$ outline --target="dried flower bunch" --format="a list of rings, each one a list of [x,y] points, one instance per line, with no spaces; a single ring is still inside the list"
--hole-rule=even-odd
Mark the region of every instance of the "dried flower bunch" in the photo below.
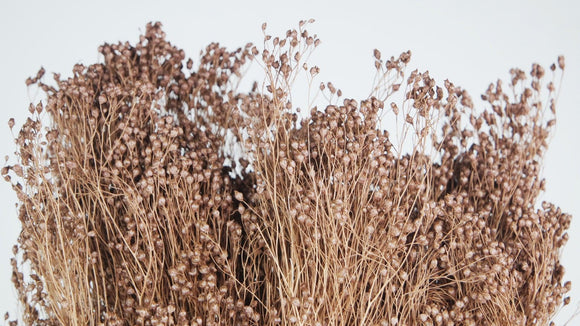
[[[302,69],[311,82],[320,69],[308,66],[307,57],[320,41],[305,29],[308,22],[301,22],[297,30],[289,30],[284,37],[265,36],[265,49],[259,50],[251,44],[232,52],[212,43],[204,50],[196,67],[183,51],[168,43],[159,23],[149,25],[137,44],[105,44],[99,48],[105,62],[88,66],[76,65],[70,78],[55,76],[56,86],[42,82],[43,71],[26,83],[40,87],[47,95],[46,103],[30,106],[30,116],[16,138],[18,162],[1,171],[18,195],[22,232],[14,249],[13,278],[23,309],[22,322],[27,325],[546,325],[560,306],[569,302],[570,282],[563,282],[564,269],[559,262],[559,249],[565,244],[571,217],[550,203],[535,203],[546,182],[540,176],[542,158],[554,120],[556,94],[553,80],[544,85],[546,70],[534,64],[530,76],[515,68],[507,90],[499,80],[482,95],[487,107],[477,110],[467,92],[447,81],[441,87],[426,73],[405,73],[411,52],[383,61],[379,50],[374,52],[377,74],[373,95],[364,100],[342,99],[342,93],[329,82],[319,88],[331,101],[322,111],[312,107],[309,114],[301,114],[291,101],[292,84]],[[237,86],[250,60],[261,63],[265,73],[264,90],[239,91]],[[397,134],[410,137],[412,150],[405,152],[380,125],[387,118],[401,123]],[[565,68],[563,58],[549,68],[552,78]],[[400,103],[387,103],[400,91],[405,95]]]

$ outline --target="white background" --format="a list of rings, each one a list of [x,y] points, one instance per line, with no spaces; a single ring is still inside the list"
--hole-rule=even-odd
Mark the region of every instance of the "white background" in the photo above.
[[[59,72],[68,77],[74,63],[92,64],[100,60],[96,47],[104,42],[129,41],[134,44],[148,21],[162,21],[167,38],[195,60],[206,45],[214,41],[233,49],[251,42],[262,45],[261,22],[268,22],[269,31],[276,35],[296,26],[300,19],[316,18],[316,23],[308,29],[323,40],[311,61],[321,67],[320,80],[333,82],[346,96],[361,99],[369,95],[373,74],[372,50],[377,47],[385,57],[396,56],[409,48],[413,53],[411,67],[429,71],[439,82],[448,79],[468,90],[475,100],[497,78],[507,79],[509,68],[518,66],[528,72],[533,61],[548,67],[561,54],[566,55],[567,65],[558,106],[558,125],[544,164],[544,175],[547,180],[547,192],[540,198],[551,201],[576,217],[580,216],[580,121],[580,7],[576,1],[380,1],[372,2],[360,1],[206,1],[92,1],[4,1],[0,3],[0,141],[0,157],[14,152],[15,148],[6,121],[13,116],[19,126],[25,119],[29,102],[41,100],[40,95],[28,94],[24,81],[43,65],[48,73]],[[0,317],[8,310],[15,313],[15,292],[11,286],[9,259],[19,231],[15,207],[16,199],[8,184],[0,180],[0,303]],[[561,326],[578,307],[580,294],[580,262],[576,254],[580,246],[580,221],[573,220],[568,244],[561,257],[567,270],[565,278],[573,281],[572,303],[560,312],[556,322]],[[580,324],[579,317],[569,324]]]

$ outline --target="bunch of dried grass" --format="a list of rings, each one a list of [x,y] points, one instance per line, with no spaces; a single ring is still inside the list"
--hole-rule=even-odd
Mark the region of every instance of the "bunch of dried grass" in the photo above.
[[[22,230],[15,251],[13,280],[23,307],[22,321],[28,325],[495,325],[544,325],[569,298],[563,298],[571,283],[562,281],[564,270],[558,258],[571,217],[552,204],[544,203],[536,210],[536,200],[545,185],[540,176],[541,161],[554,120],[546,118],[555,113],[555,88],[553,82],[543,85],[545,70],[534,64],[529,85],[524,71],[513,70],[509,96],[500,81],[491,85],[483,97],[489,108],[476,111],[467,92],[447,81],[441,88],[427,73],[404,73],[411,52],[384,61],[375,49],[376,86],[371,97],[362,101],[347,99],[301,118],[290,100],[293,80],[301,69],[312,77],[318,73],[318,67],[309,68],[305,59],[320,41],[301,24],[281,38],[265,35],[266,49],[259,51],[250,44],[231,53],[217,44],[208,45],[196,69],[181,50],[167,42],[159,24],[149,24],[138,44],[105,44],[99,48],[105,62],[87,67],[78,64],[66,81],[55,75],[55,87],[41,81],[42,73],[27,82],[45,90],[47,103],[29,107],[31,114],[16,139],[19,163],[4,168],[3,173],[18,195]],[[236,89],[247,62],[258,57],[265,71],[267,92],[241,92]],[[406,155],[380,126],[387,113],[402,123],[398,135],[410,136],[412,148]],[[319,87],[337,103],[342,94],[330,82]],[[406,95],[401,103],[383,104],[400,90]],[[558,68],[564,69],[564,59],[559,57]]]

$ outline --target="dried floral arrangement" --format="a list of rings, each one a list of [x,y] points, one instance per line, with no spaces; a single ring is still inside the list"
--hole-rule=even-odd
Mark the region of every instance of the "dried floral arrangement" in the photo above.
[[[282,37],[265,36],[264,50],[250,44],[234,51],[210,43],[196,64],[166,39],[159,23],[149,24],[137,43],[103,44],[99,49],[104,62],[87,66],[75,65],[72,77],[63,79],[55,73],[55,85],[43,81],[44,70],[26,82],[43,90],[47,101],[30,106],[30,115],[16,137],[18,163],[5,166],[2,173],[18,195],[22,229],[12,258],[13,279],[22,309],[21,323],[28,325],[547,325],[560,306],[569,302],[570,282],[564,282],[558,253],[566,241],[571,217],[552,204],[535,202],[546,183],[540,176],[542,159],[554,122],[556,94],[554,80],[565,68],[563,56],[547,71],[535,64],[529,74],[513,68],[511,81],[491,84],[483,96],[484,108],[476,108],[467,92],[447,81],[440,85],[426,73],[406,72],[410,51],[384,61],[375,49],[376,82],[372,96],[360,101],[346,98],[330,83],[320,84],[320,92],[329,97],[328,106],[301,112],[291,102],[292,83],[301,70],[311,82],[319,71],[306,60],[320,40],[307,32],[305,21]],[[263,66],[265,84],[243,93],[237,87],[250,60]],[[408,152],[380,125],[386,118],[398,122],[397,139],[408,139]]]

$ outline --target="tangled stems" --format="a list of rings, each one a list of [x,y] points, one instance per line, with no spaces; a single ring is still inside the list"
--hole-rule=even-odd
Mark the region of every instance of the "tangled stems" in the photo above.
[[[208,46],[196,65],[166,39],[159,23],[149,25],[137,44],[105,44],[99,48],[105,62],[88,66],[76,65],[68,80],[55,75],[55,86],[42,82],[43,71],[26,83],[44,90],[47,102],[30,106],[30,116],[16,137],[18,163],[4,167],[2,173],[18,195],[22,228],[12,261],[13,278],[23,310],[21,321],[27,325],[414,325],[546,325],[560,306],[569,302],[570,282],[563,282],[564,269],[559,262],[559,249],[565,244],[571,217],[552,204],[536,202],[546,182],[540,177],[541,163],[554,122],[556,92],[553,80],[544,85],[546,70],[534,64],[530,76],[515,68],[507,91],[501,81],[491,85],[482,97],[486,104],[477,109],[467,92],[447,81],[441,86],[425,72],[405,73],[411,52],[383,61],[378,50],[373,51],[377,73],[371,96],[363,100],[344,99],[332,83],[321,84],[319,91],[334,103],[301,117],[291,101],[292,86],[301,69],[312,82],[320,68],[308,65],[307,58],[320,41],[305,29],[309,22],[300,22],[298,29],[276,38],[266,34],[263,51],[250,44],[231,52],[214,43]],[[264,90],[239,91],[237,87],[249,61],[258,62],[264,70]],[[399,122],[398,137],[410,141],[410,151],[403,152],[403,141],[394,143],[380,122],[388,118]],[[548,72],[553,78],[565,68],[563,57]],[[401,91],[404,95],[401,103],[387,102]]]

